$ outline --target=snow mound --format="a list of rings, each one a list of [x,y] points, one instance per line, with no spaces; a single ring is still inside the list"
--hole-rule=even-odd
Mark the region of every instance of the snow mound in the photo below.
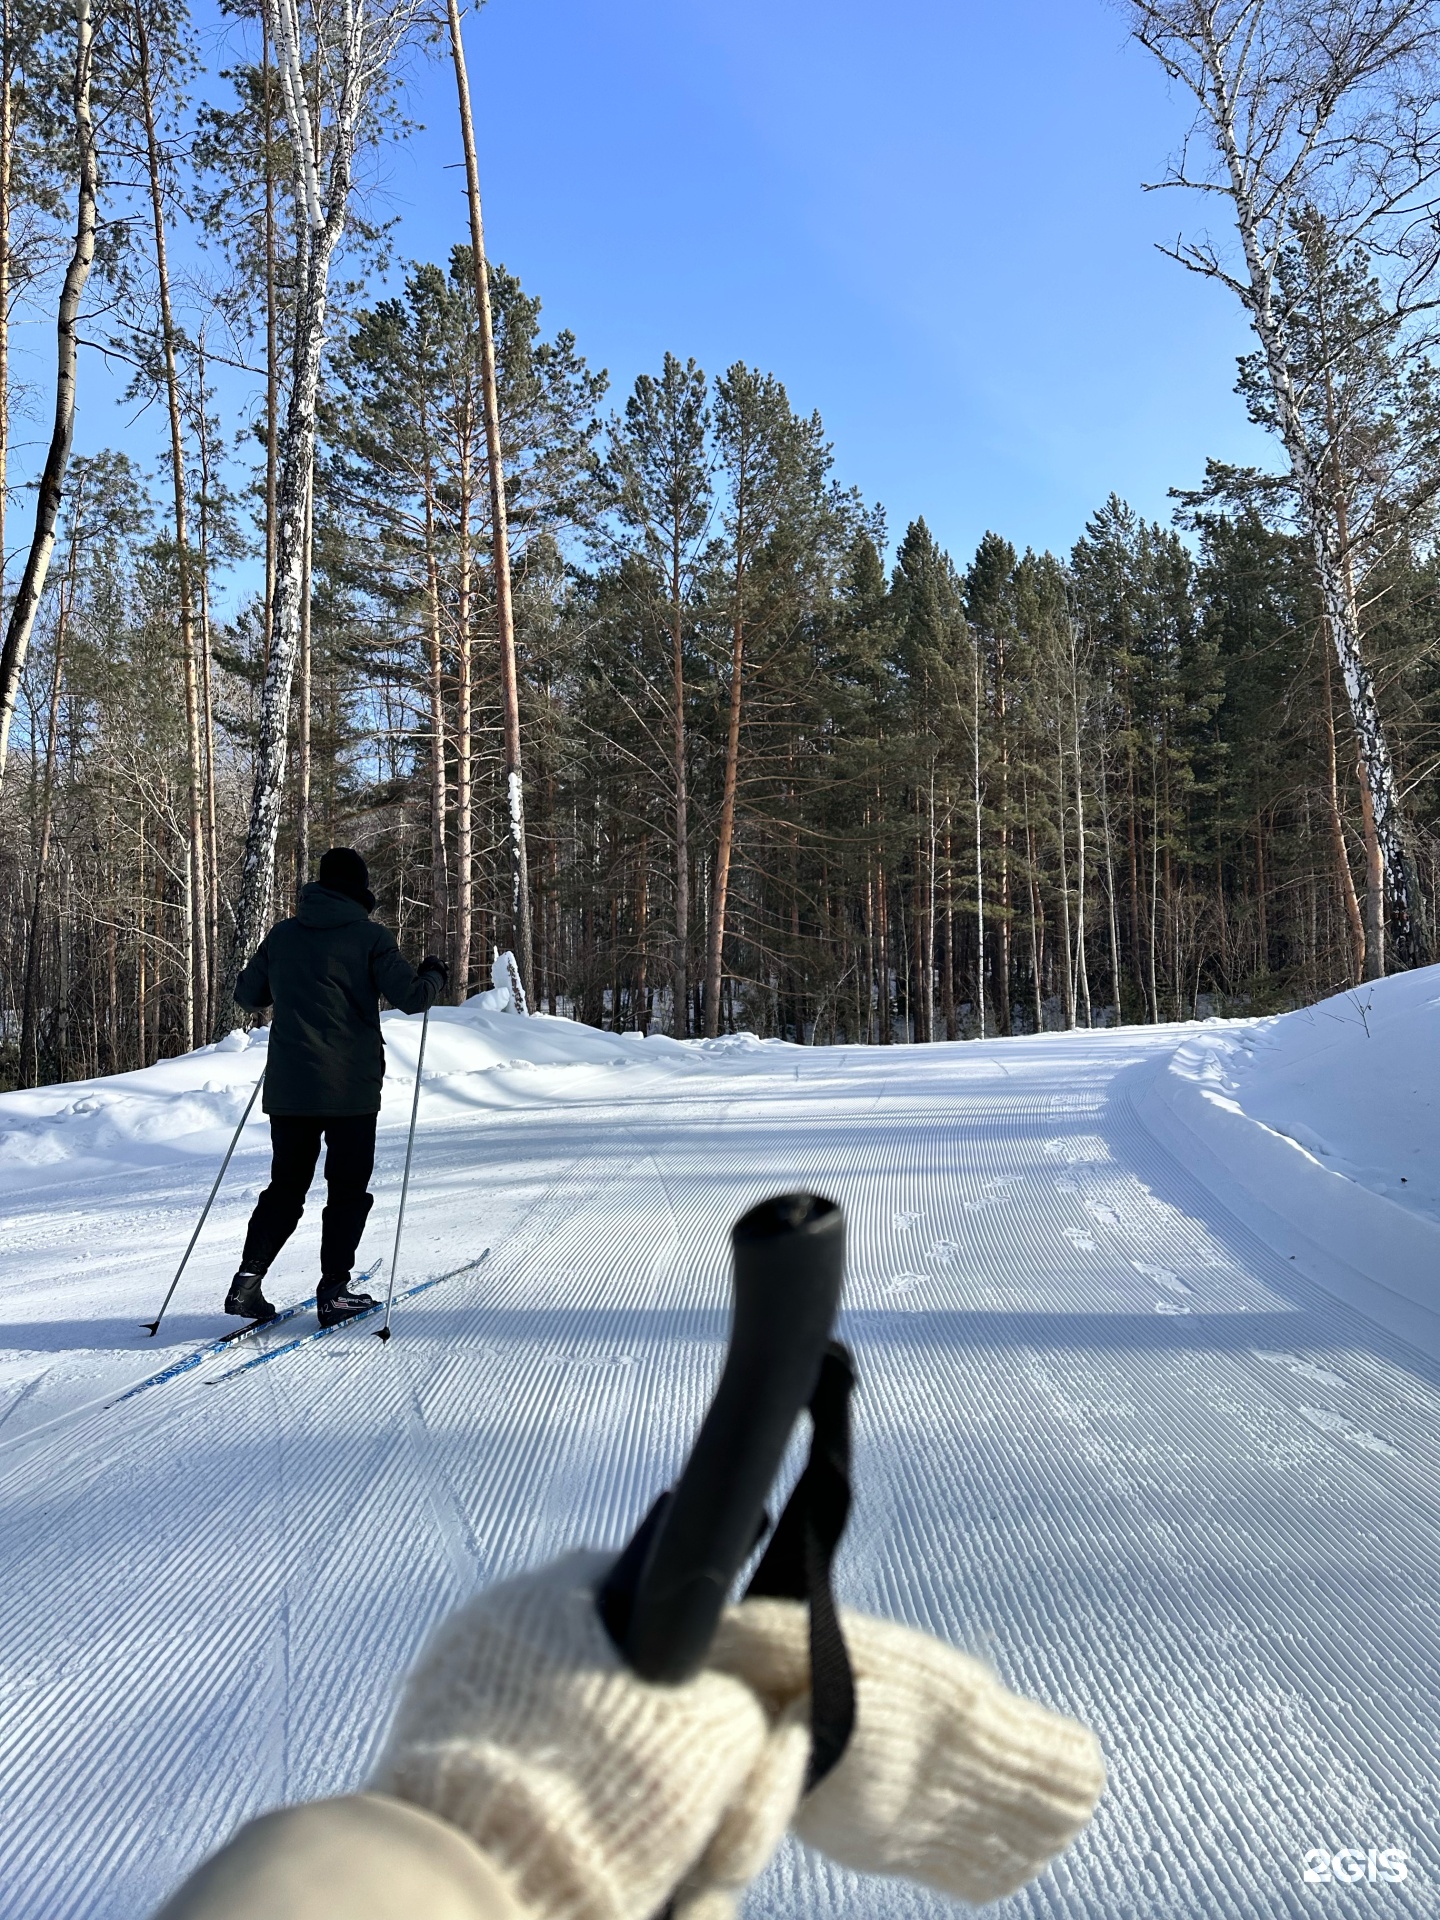
[[[219,1042],[142,1070],[0,1095],[0,1184],[12,1189],[27,1177],[79,1161],[147,1165],[175,1156],[215,1154],[238,1124],[265,1063],[269,1031],[233,1032]],[[757,1048],[782,1045],[742,1034],[703,1043],[611,1033],[543,1013],[520,1018],[508,1010],[508,992],[493,987],[457,1007],[436,1006],[430,1015],[423,1074],[421,1121],[550,1101],[609,1097],[622,1071],[629,1091],[657,1076],[720,1070]],[[421,1016],[381,1015],[388,1065],[381,1124],[408,1123],[422,1029]],[[263,1125],[261,1102],[255,1103],[251,1126]]]
[[[1317,1005],[1265,1020],[1211,1024],[1189,1034],[1139,1100],[1142,1113],[1212,1187],[1239,1188],[1305,1244],[1304,1251],[1330,1271],[1332,1289],[1433,1353],[1440,1352],[1440,1105],[1434,1067],[1440,1056],[1440,967],[1428,967],[1343,993]]]

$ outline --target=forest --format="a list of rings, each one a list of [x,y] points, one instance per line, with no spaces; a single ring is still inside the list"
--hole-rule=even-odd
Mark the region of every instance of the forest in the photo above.
[[[519,277],[484,254],[476,144],[459,14],[405,4],[234,0],[226,67],[206,73],[195,26],[175,0],[0,0],[0,807],[0,1087],[141,1067],[227,1032],[237,968],[333,843],[358,846],[402,947],[445,955],[455,1002],[489,985],[494,955],[512,950],[532,1008],[623,1031],[894,1045],[1286,1008],[1427,960],[1438,867],[1440,397],[1432,316],[1437,223],[1417,220],[1437,159],[1415,127],[1415,46],[1336,41],[1275,73],[1233,67],[1204,19],[1254,15],[1258,3],[1131,5],[1135,34],[1194,95],[1228,194],[1240,265],[1198,240],[1175,258],[1233,291],[1255,329],[1237,389],[1277,450],[1273,471],[1212,464],[1159,525],[1111,494],[1062,553],[1035,552],[1012,526],[957,554],[839,482],[823,420],[791,403],[804,369],[700,368],[684,343],[621,392]],[[375,156],[403,136],[406,61],[453,65],[471,214],[446,259],[393,260]],[[129,380],[111,451],[74,451],[75,389],[98,351]],[[12,329],[45,324],[56,371],[41,394],[12,374]],[[125,419],[162,421],[157,459],[126,446]],[[1222,87],[1254,92],[1250,117],[1206,113]],[[11,449],[30,420],[42,457],[21,475]],[[1338,18],[1413,13],[1399,5],[1333,8]],[[1316,173],[1315,100],[1323,101],[1326,172]]]

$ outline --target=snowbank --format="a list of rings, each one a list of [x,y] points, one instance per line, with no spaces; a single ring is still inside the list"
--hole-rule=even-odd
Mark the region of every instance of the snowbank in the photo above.
[[[214,1155],[237,1125],[265,1062],[269,1031],[261,1028],[247,1034],[237,1030],[219,1042],[142,1070],[0,1095],[0,1183],[12,1190],[29,1175],[79,1161],[147,1165],[178,1155]],[[508,996],[494,988],[457,1007],[435,1007],[431,1013],[423,1076],[422,1117],[436,1119],[563,1098],[567,1101],[607,1098],[618,1090],[614,1076],[625,1072],[627,1093],[653,1077],[712,1071],[736,1057],[785,1045],[742,1034],[711,1042],[678,1042],[667,1037],[611,1033],[541,1013],[523,1019],[503,1009]],[[420,1016],[381,1015],[388,1062],[381,1124],[408,1122],[422,1025]],[[250,1126],[264,1125],[259,1101]]]
[[[1142,1117],[1212,1189],[1228,1197],[1238,1189],[1286,1233],[1320,1283],[1404,1337],[1440,1356],[1440,1102],[1435,1091],[1440,1053],[1440,966],[1370,984],[1306,1009],[1267,1020],[1210,1026],[1189,1035],[1137,1101]]]

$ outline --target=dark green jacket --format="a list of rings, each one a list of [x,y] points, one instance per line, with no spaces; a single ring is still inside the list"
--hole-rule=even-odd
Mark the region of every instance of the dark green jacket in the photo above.
[[[273,1008],[262,1106],[271,1115],[345,1116],[379,1113],[386,1064],[379,1015],[380,995],[405,1013],[422,1012],[435,1002],[442,984],[435,973],[418,974],[401,955],[393,935],[350,898],[311,882],[302,891],[299,914],[274,926],[238,979],[234,998],[249,1012]]]

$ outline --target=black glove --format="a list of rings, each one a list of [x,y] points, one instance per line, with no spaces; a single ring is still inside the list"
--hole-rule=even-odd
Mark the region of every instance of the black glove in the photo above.
[[[419,974],[432,974],[437,975],[442,988],[449,984],[449,967],[444,960],[434,955],[426,955],[418,969]]]

